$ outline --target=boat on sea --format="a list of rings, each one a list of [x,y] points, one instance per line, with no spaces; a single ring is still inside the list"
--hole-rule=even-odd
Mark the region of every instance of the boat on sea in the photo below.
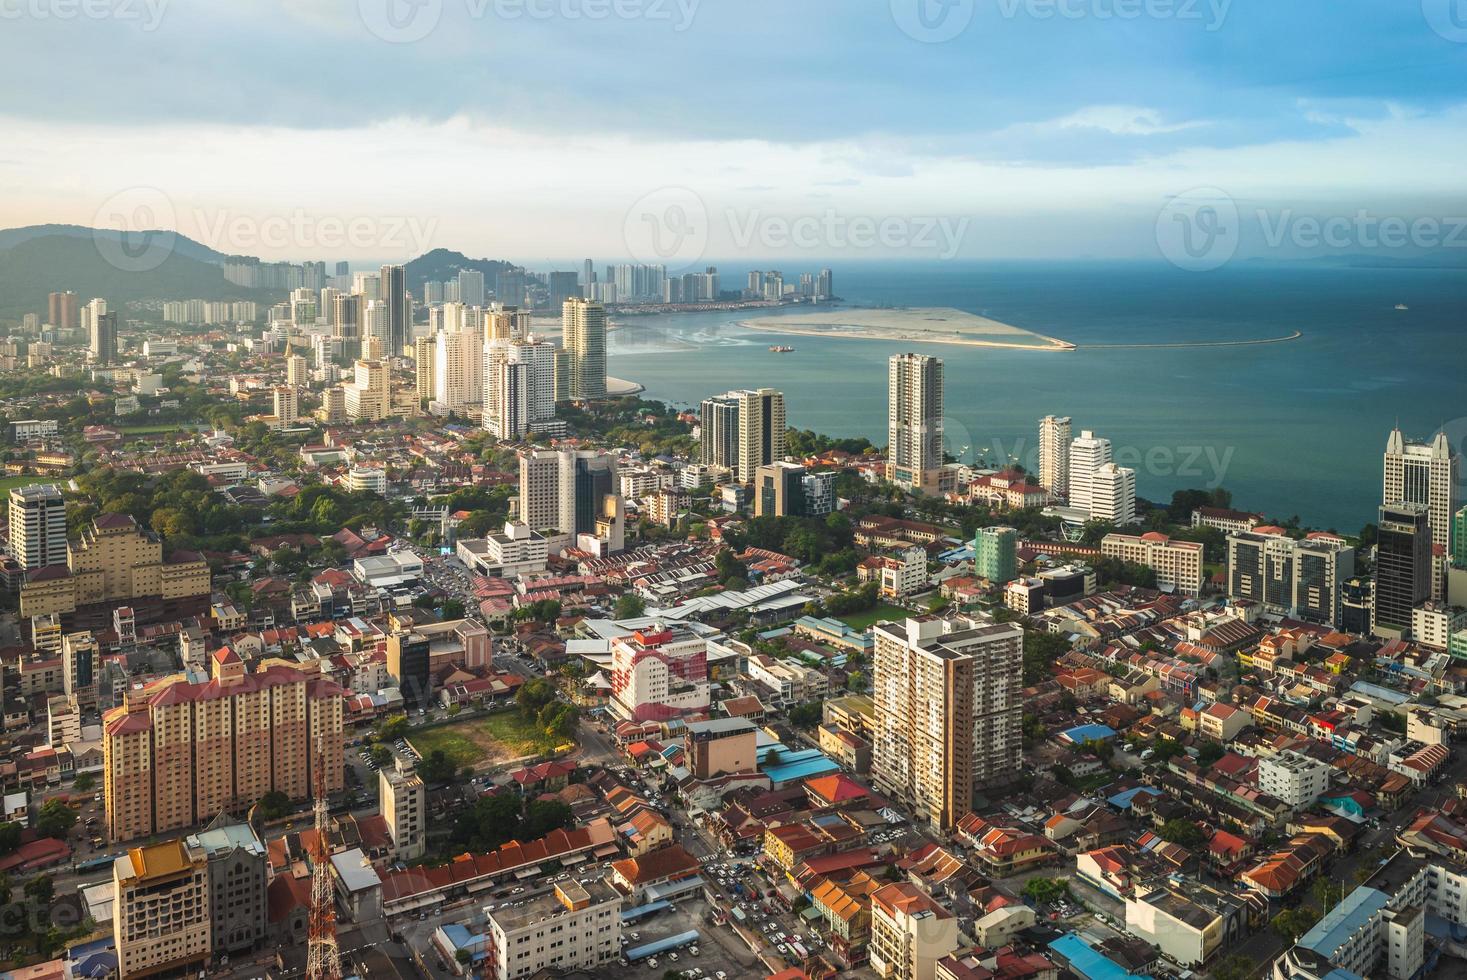
[[[1409,307],[1405,304],[1401,303],[1402,304],[1398,304],[1393,308],[1397,311],[1408,311]]]
[[[791,346],[781,345],[772,345],[767,349],[771,352],[780,353],[787,353],[792,352],[796,349]]]

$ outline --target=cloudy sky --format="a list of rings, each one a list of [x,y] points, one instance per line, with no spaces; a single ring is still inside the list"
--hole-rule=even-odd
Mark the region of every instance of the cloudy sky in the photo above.
[[[276,258],[387,259],[440,246],[537,265],[569,257],[666,259],[673,266],[709,258],[802,251],[829,257],[1161,257],[1176,202],[1224,202],[1244,253],[1308,251],[1311,219],[1343,227],[1334,248],[1368,250],[1374,222],[1444,222],[1467,214],[1467,15],[1454,20],[1456,0],[231,0],[0,0],[1,226],[58,221],[128,227],[154,219],[222,250]]]

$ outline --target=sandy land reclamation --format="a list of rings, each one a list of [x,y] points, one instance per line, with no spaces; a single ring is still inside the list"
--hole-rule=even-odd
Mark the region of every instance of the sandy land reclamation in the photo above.
[[[1044,351],[1069,351],[1076,348],[1074,344],[985,317],[950,308],[892,308],[888,309],[838,310],[788,316],[764,317],[740,322],[749,329],[795,335],[840,337],[898,342],[919,342]]]

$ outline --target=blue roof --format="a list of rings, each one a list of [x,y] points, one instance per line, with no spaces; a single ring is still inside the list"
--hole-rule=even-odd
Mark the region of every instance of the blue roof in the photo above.
[[[699,931],[692,930],[628,949],[624,954],[629,961],[633,962],[695,942],[699,937]]]
[[[1061,734],[1073,743],[1078,745],[1088,741],[1102,741],[1116,737],[1116,731],[1106,725],[1098,724],[1077,725]]]
[[[1351,685],[1351,690],[1381,700],[1396,704],[1402,704],[1410,700],[1410,696],[1398,691],[1378,685],[1363,681],[1357,681]]]
[[[1065,958],[1073,971],[1087,980],[1154,980],[1149,975],[1132,974],[1094,949],[1079,935],[1070,932],[1049,944],[1049,948]]]
[[[1299,939],[1297,945],[1311,950],[1328,959],[1333,959],[1350,937],[1369,922],[1371,918],[1388,904],[1388,896],[1376,889],[1362,886],[1355,889]]]
[[[1147,786],[1138,786],[1107,798],[1107,803],[1119,809],[1129,809],[1137,795],[1144,793],[1153,796],[1159,796],[1163,795],[1160,790]]]
[[[622,911],[621,915],[623,922],[629,922],[671,907],[671,903],[665,900],[659,900]]]
[[[781,745],[760,754],[765,760],[760,770],[774,783],[785,783],[837,771],[840,766],[816,749],[791,750]]]

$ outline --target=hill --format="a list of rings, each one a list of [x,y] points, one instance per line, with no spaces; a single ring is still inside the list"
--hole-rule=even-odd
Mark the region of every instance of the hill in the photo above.
[[[92,241],[118,242],[122,233],[111,229],[96,229],[72,224],[46,224],[7,229],[0,229],[0,251],[7,250],[36,239],[51,237],[77,238]],[[225,257],[223,253],[181,234],[162,232],[151,232],[156,235],[173,234],[172,248],[175,254],[205,262],[220,264]]]
[[[515,267],[512,263],[500,260],[482,259],[472,259],[460,252],[439,248],[431,251],[408,262],[405,268],[407,288],[417,296],[421,296],[423,283],[427,281],[443,281],[457,278],[459,270],[481,271],[484,275],[486,289],[494,289],[501,271]]]
[[[50,291],[74,290],[83,304],[92,297],[104,297],[114,309],[138,300],[203,299],[238,299],[269,300],[269,293],[243,288],[225,281],[221,267],[174,250],[156,268],[136,272],[124,270],[106,260],[93,238],[59,234],[27,239],[0,253],[0,318],[18,320],[25,312],[45,313]]]

